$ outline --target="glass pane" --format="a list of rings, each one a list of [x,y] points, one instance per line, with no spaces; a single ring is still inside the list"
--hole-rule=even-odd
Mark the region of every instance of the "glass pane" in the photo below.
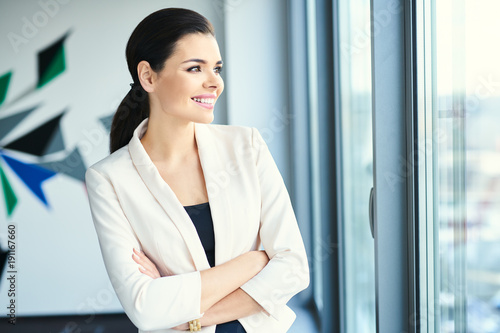
[[[373,183],[372,162],[371,79],[370,0],[343,0],[338,3],[340,44],[340,82],[342,169],[342,186],[341,201],[343,217],[342,221],[344,252],[343,269],[345,285],[344,295],[346,332],[375,332],[375,294],[374,271],[374,244],[368,221],[369,194]]]
[[[431,32],[423,44],[433,50],[425,55],[425,65],[432,77],[429,81],[420,75],[419,80],[425,80],[432,97],[431,106],[425,110],[425,117],[432,120],[432,125],[426,129],[427,136],[432,137],[432,147],[425,146],[431,152],[432,166],[426,173],[431,183],[422,195],[426,195],[433,200],[427,208],[427,219],[422,215],[420,225],[426,225],[431,239],[421,240],[421,246],[426,246],[428,256],[422,259],[421,264],[430,267],[427,284],[433,288],[427,295],[429,308],[434,309],[428,312],[429,332],[466,332],[477,333],[500,332],[500,64],[499,21],[500,3],[496,0],[428,0],[424,18],[430,25]]]

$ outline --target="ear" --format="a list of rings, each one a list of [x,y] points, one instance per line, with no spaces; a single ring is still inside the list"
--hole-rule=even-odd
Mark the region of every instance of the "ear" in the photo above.
[[[154,91],[154,83],[156,74],[152,69],[150,65],[147,61],[144,60],[140,62],[139,63],[137,67],[138,76],[140,83],[145,91],[150,93]]]

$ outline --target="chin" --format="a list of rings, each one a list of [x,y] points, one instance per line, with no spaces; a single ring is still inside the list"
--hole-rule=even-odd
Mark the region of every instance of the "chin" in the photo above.
[[[213,122],[214,118],[214,116],[213,112],[208,115],[205,115],[201,117],[197,117],[197,119],[192,120],[197,123],[205,124],[209,124]]]

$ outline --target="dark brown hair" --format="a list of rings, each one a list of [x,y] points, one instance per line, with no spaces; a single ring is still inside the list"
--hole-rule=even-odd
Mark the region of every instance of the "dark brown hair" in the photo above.
[[[150,108],[148,94],[142,87],[138,78],[137,67],[142,60],[147,61],[155,72],[161,71],[166,61],[172,54],[178,41],[187,34],[198,33],[215,35],[213,26],[205,17],[191,10],[176,8],[168,8],[154,12],[142,20],[131,34],[126,47],[126,57],[129,71],[133,80],[132,87],[120,104],[112,120],[110,139],[110,154],[128,144],[136,127],[149,115]]]

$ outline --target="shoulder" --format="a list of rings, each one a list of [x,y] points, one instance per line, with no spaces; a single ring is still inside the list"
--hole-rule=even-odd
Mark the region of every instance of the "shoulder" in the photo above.
[[[108,176],[114,172],[115,172],[116,174],[117,170],[122,170],[123,166],[132,164],[131,158],[128,149],[128,144],[104,158],[90,166],[87,170],[87,173],[89,173],[89,170],[93,170],[101,174],[101,175]]]

